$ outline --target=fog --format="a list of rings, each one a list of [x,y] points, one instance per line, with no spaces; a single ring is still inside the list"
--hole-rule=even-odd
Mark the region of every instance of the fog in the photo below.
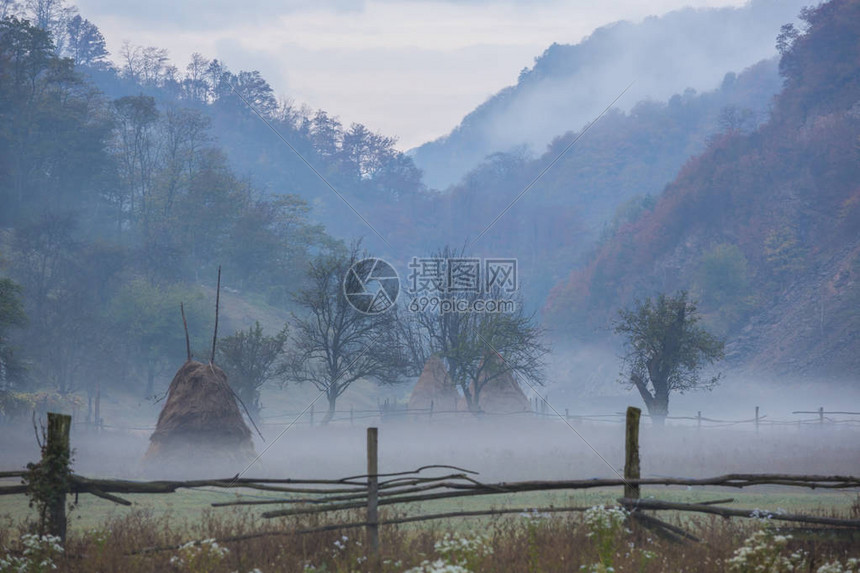
[[[380,472],[410,471],[429,464],[452,465],[479,472],[478,480],[489,481],[613,478],[623,468],[624,410],[629,404],[642,408],[640,397],[610,379],[602,378],[586,384],[554,383],[537,389],[550,403],[546,414],[476,415],[461,413],[412,414],[398,411],[381,416],[370,408],[357,408],[351,424],[347,405],[329,425],[319,425],[322,400],[317,403],[316,425],[310,427],[307,413],[294,424],[295,416],[317,396],[308,389],[292,392],[284,411],[264,409],[262,426],[265,442],[255,435],[256,464],[171,465],[142,463],[159,407],[145,402],[134,405],[123,399],[107,409],[106,428],[98,434],[84,424],[73,425],[74,471],[84,476],[149,479],[252,477],[301,478],[338,478],[365,473],[365,427],[379,426]],[[860,390],[844,385],[806,380],[768,380],[739,373],[729,375],[714,391],[673,395],[666,427],[652,426],[645,409],[641,424],[642,476],[708,477],[729,473],[777,472],[857,475],[860,470],[860,416],[827,415],[824,424],[819,424],[817,414],[791,414],[796,410],[860,410]],[[30,423],[6,424],[0,438],[4,469],[19,468],[38,457],[38,450]],[[379,390],[378,398],[408,394],[409,387]],[[671,416],[695,417],[700,410],[705,421],[698,427],[695,419],[677,420]],[[761,422],[757,431],[752,421],[755,405],[760,407]],[[583,360],[571,357],[570,364],[583,364]],[[350,404],[350,392],[346,392],[343,404]],[[568,421],[561,419],[567,410],[571,417]]]
[[[775,40],[781,25],[796,21],[798,12],[807,2],[800,0],[781,1],[757,0],[741,8],[677,10],[661,17],[650,17],[639,23],[621,22],[601,27],[577,45],[554,45],[547,49],[530,70],[522,73],[516,86],[503,90],[467,116],[451,134],[416,149],[414,153],[416,164],[425,171],[426,182],[441,189],[453,183],[492,152],[509,151],[525,144],[535,153],[541,153],[552,139],[570,130],[578,130],[591,121],[632,83],[630,90],[617,102],[615,108],[627,111],[640,101],[648,99],[663,101],[688,89],[703,91],[715,89],[728,71],[738,73],[757,62],[776,55]]]

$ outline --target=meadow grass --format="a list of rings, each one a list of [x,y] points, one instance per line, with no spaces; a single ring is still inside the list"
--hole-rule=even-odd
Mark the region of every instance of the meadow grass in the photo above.
[[[260,518],[261,507],[210,508],[209,503],[239,496],[208,491],[180,491],[169,495],[124,495],[136,505],[127,509],[83,494],[70,514],[69,538],[64,553],[48,556],[60,571],[186,571],[238,572],[300,571],[305,572],[398,571],[598,571],[605,572],[756,571],[738,566],[738,552],[758,558],[757,552],[802,556],[802,569],[766,569],[773,572],[799,570],[812,571],[838,560],[840,568],[823,571],[857,571],[846,565],[849,558],[860,556],[860,536],[846,539],[827,535],[797,535],[784,542],[775,537],[791,524],[661,512],[659,516],[699,537],[702,542],[677,544],[664,539],[630,519],[618,526],[580,513],[533,517],[518,514],[476,518],[457,518],[381,528],[381,553],[378,563],[369,558],[362,528],[298,535],[290,532],[327,524],[363,521],[363,511],[349,511],[327,516],[313,515],[268,520]],[[733,506],[860,518],[860,499],[856,493],[800,492],[783,488],[727,492],[726,488],[645,488],[642,496],[689,503],[734,496]],[[620,493],[616,487],[588,491],[508,494],[429,502],[382,508],[382,518],[498,507],[594,506],[613,503]],[[22,536],[33,528],[35,516],[23,496],[4,496],[0,501],[0,571],[5,572],[3,560],[26,559]],[[223,539],[263,531],[276,531],[280,533],[238,541]],[[760,529],[770,532],[763,537],[748,541]],[[196,540],[216,540],[194,545],[187,542]],[[36,571],[40,568],[7,570]],[[608,523],[604,532],[599,523]]]

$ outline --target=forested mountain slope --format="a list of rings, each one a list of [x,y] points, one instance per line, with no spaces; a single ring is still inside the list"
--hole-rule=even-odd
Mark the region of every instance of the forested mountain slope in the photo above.
[[[834,0],[815,9],[803,10],[801,30],[784,26],[779,41],[784,88],[776,100],[771,120],[750,133],[731,129],[714,139],[704,153],[688,162],[651,209],[619,228],[611,239],[598,248],[587,265],[575,271],[552,291],[544,313],[559,331],[589,339],[608,324],[617,309],[637,297],[680,289],[692,289],[713,328],[728,336],[730,355],[740,362],[787,372],[846,375],[860,366],[860,196],[860,0]]]

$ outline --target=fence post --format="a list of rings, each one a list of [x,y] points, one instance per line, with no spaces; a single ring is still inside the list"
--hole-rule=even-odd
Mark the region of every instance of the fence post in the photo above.
[[[625,458],[624,475],[624,479],[629,480],[633,479],[638,480],[640,476],[639,439],[639,424],[641,413],[640,409],[631,406],[627,408],[626,420]],[[640,497],[640,489],[639,485],[624,484],[624,498],[637,499]]]
[[[309,418],[310,426],[313,427],[314,425],[314,405],[312,404],[310,408],[309,414]]]
[[[819,409],[819,421],[823,426],[824,420],[824,409],[822,405]]]
[[[68,462],[70,455],[70,438],[71,416],[55,413],[47,413],[48,427],[46,450],[42,461],[51,471],[50,479],[53,483],[51,487],[52,493],[47,511],[48,515],[48,532],[65,542],[67,525],[66,516],[66,479],[69,473]],[[57,459],[66,461],[61,467],[56,464]]]
[[[378,561],[379,555],[378,507],[378,428],[374,427],[367,427],[367,463],[368,485],[367,510],[367,541],[370,547],[371,557],[374,561]]]
[[[434,406],[434,400],[431,400],[430,405],[429,413],[429,417],[431,420],[433,416]]]
[[[350,425],[352,426],[354,423],[354,405],[351,405],[350,408]]]
[[[759,406],[755,406],[755,428],[758,433],[759,427]]]
[[[566,420],[569,419],[569,409],[567,408],[565,408],[565,418]]]
[[[700,428],[701,428],[702,420],[701,411],[698,411],[697,414],[697,427]]]

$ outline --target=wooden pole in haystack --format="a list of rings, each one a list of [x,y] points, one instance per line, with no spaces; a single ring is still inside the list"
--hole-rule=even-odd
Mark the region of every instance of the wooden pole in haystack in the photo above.
[[[47,442],[42,464],[52,470],[49,476],[52,482],[51,487],[52,494],[47,508],[48,532],[65,542],[67,526],[66,513],[66,501],[67,477],[69,473],[71,416],[55,413],[47,413],[48,421]]]
[[[641,413],[640,408],[628,407],[626,414],[625,464],[624,469],[624,480],[638,480],[640,476],[639,439],[639,424]],[[638,499],[640,496],[640,488],[638,484],[634,485],[627,483],[624,487],[624,497],[630,499]]]
[[[183,323],[185,336],[187,357],[186,361],[191,361],[192,356],[191,353],[190,340],[185,312],[184,311],[184,305],[181,301],[180,306],[181,314]]]
[[[210,364],[214,364],[217,343],[218,323],[219,316],[220,296],[221,267],[219,264],[218,271],[216,293],[216,298],[215,319],[212,348],[210,360]]]
[[[378,484],[378,428],[374,427],[367,427],[367,469],[368,479],[367,516],[367,541],[370,547],[372,559],[377,562],[379,556],[378,504],[378,497],[379,493]]]

